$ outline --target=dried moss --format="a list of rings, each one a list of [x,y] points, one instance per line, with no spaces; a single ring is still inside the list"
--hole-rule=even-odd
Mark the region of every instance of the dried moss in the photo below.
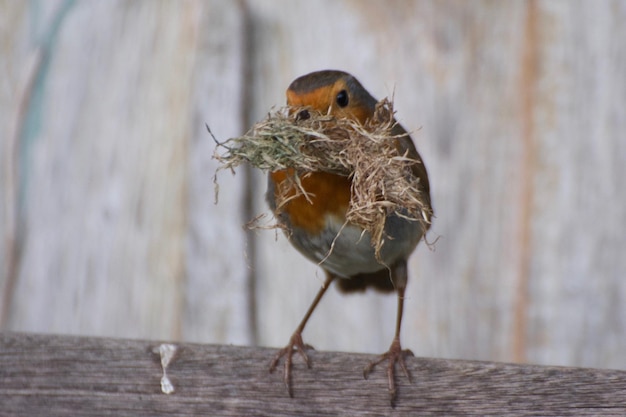
[[[265,171],[273,171],[292,168],[296,174],[294,181],[298,195],[306,194],[298,180],[308,172],[321,171],[352,177],[352,192],[346,220],[370,232],[377,255],[384,242],[384,226],[386,217],[393,213],[424,224],[429,222],[432,212],[418,186],[419,179],[415,176],[411,167],[417,162],[405,155],[400,154],[395,144],[396,138],[392,132],[395,125],[393,103],[385,98],[377,104],[374,116],[365,124],[346,118],[339,118],[307,109],[309,118],[297,118],[300,108],[284,107],[269,114],[266,119],[256,124],[243,136],[230,139],[218,145],[214,157],[222,164],[218,170],[235,168],[245,162]],[[290,187],[280,187],[286,191],[277,197],[277,207],[285,204]]]

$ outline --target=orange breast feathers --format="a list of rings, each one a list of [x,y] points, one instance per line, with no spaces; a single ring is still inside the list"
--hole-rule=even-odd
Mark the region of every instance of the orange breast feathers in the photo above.
[[[323,230],[329,215],[336,216],[341,220],[345,219],[351,194],[351,182],[347,177],[324,172],[311,172],[300,176],[301,183],[308,196],[298,194],[292,179],[293,170],[282,170],[269,174],[275,185],[273,199],[280,195],[292,197],[275,211],[287,217],[292,226],[301,228],[311,233],[318,233]],[[291,84],[286,92],[288,106],[308,108],[324,113],[330,113],[339,118],[349,118],[364,123],[373,114],[376,101],[355,79],[347,74],[335,71],[321,71],[298,79]]]
[[[275,183],[274,194],[275,201],[281,194],[286,197],[282,206],[276,208],[276,212],[287,216],[292,226],[303,229],[316,235],[322,231],[326,223],[328,214],[341,219],[345,218],[351,194],[351,184],[349,178],[325,172],[310,172],[300,177],[301,184],[307,195],[299,194],[293,179],[293,170],[282,170],[270,173],[271,179]]]

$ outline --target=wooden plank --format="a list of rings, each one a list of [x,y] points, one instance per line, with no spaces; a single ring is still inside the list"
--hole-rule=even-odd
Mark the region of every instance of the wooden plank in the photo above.
[[[22,222],[19,275],[11,303],[10,328],[110,334],[117,331],[131,336],[137,329],[123,329],[130,320],[141,324],[139,333],[161,332],[175,336],[181,295],[176,281],[180,279],[183,221],[175,202],[182,203],[184,194],[182,152],[176,152],[188,110],[184,102],[177,102],[189,85],[161,83],[169,71],[188,72],[189,61],[184,55],[169,66],[176,42],[186,42],[181,13],[177,15],[179,24],[163,28],[158,22],[165,17],[158,10],[139,7],[129,10],[111,3],[92,8],[84,3],[60,3],[50,22],[40,22],[44,58],[36,76],[36,85],[19,144],[18,156]],[[140,51],[149,48],[157,29],[163,36],[156,41],[163,47],[141,65]],[[174,122],[166,124],[153,115],[171,110]],[[141,23],[126,27],[126,18]],[[171,238],[159,242],[164,234]],[[153,315],[160,308],[163,315]],[[18,302],[28,298],[30,303]],[[146,205],[146,199],[155,203]]]
[[[221,190],[216,204],[213,176],[219,164],[213,159],[215,143],[206,130],[207,123],[218,140],[241,135],[246,128],[244,121],[247,106],[245,90],[247,59],[247,32],[245,11],[240,2],[220,1],[202,2],[197,3],[198,23],[198,37],[194,52],[194,62],[191,94],[192,106],[189,128],[190,137],[186,163],[189,171],[188,186],[186,245],[185,250],[184,308],[181,314],[181,339],[189,342],[250,344],[254,342],[255,327],[250,299],[254,288],[251,282],[251,257],[247,237],[242,225],[250,220],[246,208],[249,197],[248,179],[243,171],[234,176],[229,172],[221,172],[218,179]]]
[[[13,41],[0,43],[0,53],[2,57],[0,63],[0,147],[0,328],[4,326],[8,313],[8,294],[12,292],[15,282],[11,277],[15,276],[17,249],[17,166],[15,158],[19,121],[23,116],[23,109],[26,104],[18,92],[30,89],[33,70],[39,57],[34,53],[30,53],[24,41],[27,37],[28,30],[23,20],[28,8],[26,3],[13,4],[3,3],[0,10],[0,39]]]
[[[552,367],[420,358],[410,358],[407,364],[415,380],[411,383],[399,377],[399,397],[395,409],[390,408],[384,372],[380,368],[367,380],[362,379],[361,368],[375,356],[349,353],[312,352],[313,368],[307,369],[297,360],[294,372],[294,399],[287,396],[280,375],[267,373],[268,360],[276,351],[268,349],[212,345],[178,344],[166,371],[175,391],[165,395],[161,389],[162,366],[157,342],[150,341],[7,333],[0,334],[0,415],[77,415],[209,415],[218,416],[265,415],[280,416],[303,415],[317,416],[346,415],[378,416],[383,415],[542,415],[594,415],[613,416],[626,414],[626,371]]]
[[[580,0],[572,5],[540,1],[537,6],[536,61],[532,114],[533,127],[532,172],[533,199],[531,276],[528,285],[528,342],[529,358],[540,363],[567,364],[575,363],[582,366],[626,368],[626,360],[623,354],[626,344],[626,262],[623,226],[626,222],[626,181],[626,142],[623,135],[626,130],[626,29],[622,23],[626,17],[626,8],[623,2],[605,2],[601,8]]]
[[[34,24],[32,44],[38,46],[44,58],[34,75],[35,81],[16,144],[17,188],[22,198],[14,209],[21,217],[19,257],[12,290],[2,296],[7,301],[5,322],[8,329],[141,337],[155,337],[222,342],[249,342],[247,291],[248,272],[243,259],[245,244],[237,211],[243,192],[243,177],[221,179],[230,192],[222,197],[226,205],[214,206],[212,178],[215,165],[210,161],[214,145],[204,126],[209,121],[218,136],[234,135],[241,130],[241,99],[237,93],[242,75],[243,37],[241,4],[229,2],[148,2],[114,1],[95,4],[87,2],[56,2],[49,10],[50,19],[41,19],[38,2],[21,15],[23,25]]]

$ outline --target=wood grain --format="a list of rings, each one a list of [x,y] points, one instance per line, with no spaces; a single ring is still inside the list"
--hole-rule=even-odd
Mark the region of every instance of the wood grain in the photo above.
[[[174,387],[174,393],[162,394],[160,384],[162,373],[159,355],[154,352],[159,343],[148,341],[5,333],[0,336],[0,415],[77,415],[144,415],[283,416],[300,415],[315,416],[348,415],[376,416],[387,415],[532,415],[597,415],[610,416],[626,414],[626,371],[512,365],[508,364],[420,358],[412,358],[407,362],[415,382],[399,378],[399,397],[395,408],[390,407],[383,370],[379,369],[367,380],[362,379],[361,370],[375,356],[348,353],[312,352],[313,368],[307,369],[297,360],[294,371],[294,398],[288,398],[280,375],[267,372],[268,361],[276,350],[214,345],[179,344],[166,372]]]
[[[215,206],[212,178],[216,165],[211,159],[214,145],[204,126],[208,122],[219,137],[238,134],[242,128],[240,95],[242,71],[243,16],[238,3],[107,2],[94,6],[84,2],[58,2],[49,9],[50,19],[35,20],[43,40],[31,39],[45,58],[34,74],[34,89],[18,92],[30,95],[15,146],[16,159],[4,158],[18,167],[14,180],[18,195],[10,207],[19,214],[17,269],[6,279],[15,285],[6,288],[3,323],[10,329],[140,337],[154,336],[193,340],[230,340],[246,343],[250,341],[246,300],[248,275],[244,260],[245,238],[240,230],[244,215],[237,215],[242,198],[243,177],[222,176],[222,205]],[[22,24],[27,26],[30,16],[41,16],[36,4],[22,15]],[[209,280],[208,276],[221,276],[222,280]]]

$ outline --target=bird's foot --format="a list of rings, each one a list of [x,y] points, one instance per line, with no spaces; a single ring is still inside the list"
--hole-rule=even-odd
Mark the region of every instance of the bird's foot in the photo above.
[[[414,356],[413,352],[409,350],[402,350],[398,336],[393,341],[388,351],[380,356],[379,358],[369,363],[365,368],[363,372],[364,377],[366,380],[375,366],[385,361],[388,361],[387,372],[390,400],[392,407],[395,405],[395,401],[397,394],[397,389],[395,381],[395,365],[398,363],[409,381],[412,382],[411,376],[406,365],[405,358],[409,356]]]
[[[281,358],[285,357],[283,376],[283,380],[288,393],[291,398],[293,396],[291,376],[292,362],[292,358],[295,351],[304,359],[308,369],[311,367],[310,360],[305,350],[313,349],[313,347],[303,343],[301,332],[297,331],[291,336],[289,343],[276,354],[271,363],[269,369],[271,374],[276,368]]]

